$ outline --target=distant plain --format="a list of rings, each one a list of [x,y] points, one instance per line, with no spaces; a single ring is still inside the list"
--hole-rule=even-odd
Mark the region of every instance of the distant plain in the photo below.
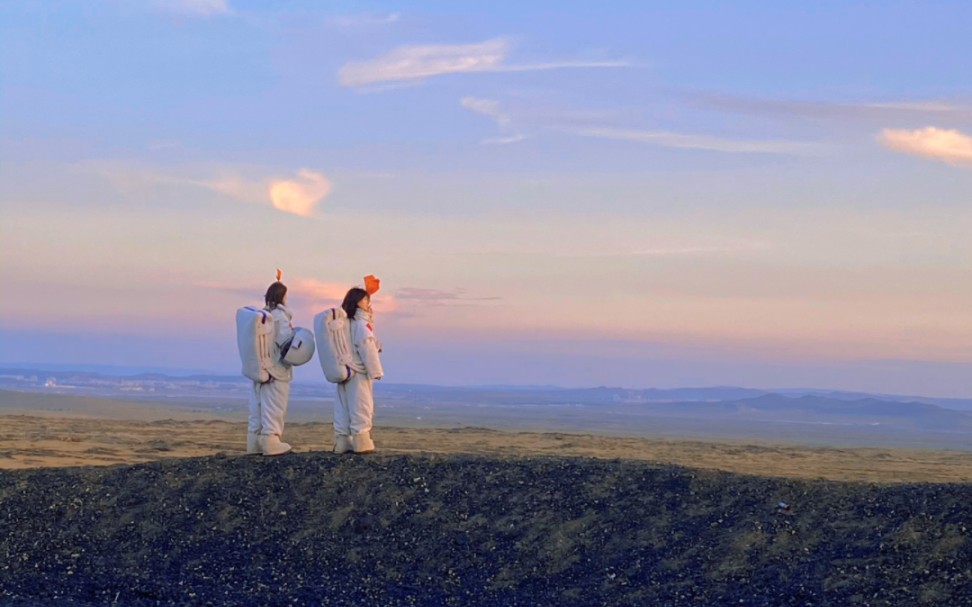
[[[812,444],[796,440],[797,435],[781,433],[777,440],[744,436],[746,427],[691,420],[637,418],[609,410],[608,418],[583,428],[590,413],[575,407],[511,407],[498,414],[495,407],[456,406],[391,402],[379,407],[374,435],[379,449],[387,454],[477,454],[503,457],[546,455],[636,460],[774,477],[896,483],[972,481],[972,450]],[[245,402],[153,402],[0,391],[0,469],[129,464],[170,458],[242,454],[245,440]],[[285,435],[297,452],[328,451],[331,445],[331,402],[326,400],[294,401]]]

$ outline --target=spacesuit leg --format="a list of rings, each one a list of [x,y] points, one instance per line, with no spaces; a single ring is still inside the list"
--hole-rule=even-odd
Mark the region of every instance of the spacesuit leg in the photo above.
[[[374,408],[373,393],[373,381],[364,374],[357,374],[348,381],[348,389],[351,439],[353,450],[357,453],[364,453],[374,451],[375,447],[371,437],[372,424]]]
[[[337,397],[334,403],[334,453],[344,453],[352,450],[350,439],[350,424],[348,382],[336,384],[336,391]]]
[[[261,383],[253,382],[252,389],[249,394],[249,408],[247,438],[247,454],[257,454],[261,452],[258,445],[258,439],[262,428],[261,419],[260,394]]]
[[[260,394],[261,412],[261,422],[262,426],[260,439],[261,449],[264,455],[279,455],[292,450],[289,444],[280,441],[280,437],[283,433],[290,390],[290,382],[277,380],[273,380],[261,386]]]

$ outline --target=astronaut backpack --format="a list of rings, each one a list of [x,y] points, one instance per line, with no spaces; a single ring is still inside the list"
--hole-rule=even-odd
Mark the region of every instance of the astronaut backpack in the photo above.
[[[256,382],[264,383],[270,380],[269,369],[272,365],[271,355],[274,330],[274,322],[269,312],[250,306],[237,309],[236,318],[238,347],[242,365],[242,374],[248,378]]]
[[[314,317],[314,326],[319,360],[326,379],[332,383],[343,383],[351,377],[352,372],[351,367],[353,360],[350,329],[350,322],[344,309],[340,307],[336,307],[325,310]]]

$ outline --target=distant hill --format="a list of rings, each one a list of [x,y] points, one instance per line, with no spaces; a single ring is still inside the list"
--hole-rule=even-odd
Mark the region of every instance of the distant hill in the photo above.
[[[813,396],[836,401],[855,401],[873,399],[881,401],[930,404],[945,408],[972,412],[972,399],[945,398],[811,389],[782,389],[770,390],[726,386],[662,389],[633,389],[610,387],[580,388],[566,388],[554,386],[443,386],[416,384],[380,383],[377,389],[390,398],[405,400],[425,400],[439,402],[470,402],[505,405],[662,403],[734,401],[772,395],[791,397]],[[239,396],[249,390],[249,381],[240,375],[225,375],[202,373],[164,373],[160,371],[132,368],[130,373],[69,369],[54,365],[43,368],[0,366],[0,389],[84,394],[114,397],[154,398],[180,396],[205,397]],[[293,396],[308,398],[332,397],[335,388],[322,379],[316,382],[295,381],[292,386]],[[129,368],[110,368],[116,371]]]
[[[0,473],[0,553],[4,554],[0,601],[4,605],[147,605],[396,606],[732,605],[788,607],[864,605],[879,607],[967,605],[972,596],[969,485],[879,485],[799,481],[724,474],[637,462],[558,458],[507,459],[465,456],[340,456],[313,452],[276,458],[212,457],[108,468],[52,469]]]
[[[716,419],[725,418],[799,422],[825,424],[854,424],[885,425],[894,427],[972,433],[972,414],[960,411],[956,411],[925,403],[884,401],[871,398],[855,400],[841,400],[809,395],[795,398],[772,394],[768,394],[755,398],[718,402],[683,402],[646,405],[646,409],[656,415]]]

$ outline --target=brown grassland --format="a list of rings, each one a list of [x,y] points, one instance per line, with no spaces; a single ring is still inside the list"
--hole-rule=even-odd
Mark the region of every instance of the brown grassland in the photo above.
[[[501,431],[478,427],[449,428],[379,427],[373,432],[379,449],[387,454],[475,454],[495,456],[570,456],[635,460],[765,476],[887,483],[931,482],[972,482],[972,452],[869,448],[835,448],[738,441],[705,441],[658,437],[603,436],[577,433]],[[189,414],[180,414],[184,419],[129,420],[100,417],[73,417],[49,413],[44,415],[0,415],[0,469],[128,464],[171,458],[243,453],[246,429],[245,422],[207,419]],[[331,424],[323,422],[289,423],[284,436],[298,452],[326,451],[331,448]]]

